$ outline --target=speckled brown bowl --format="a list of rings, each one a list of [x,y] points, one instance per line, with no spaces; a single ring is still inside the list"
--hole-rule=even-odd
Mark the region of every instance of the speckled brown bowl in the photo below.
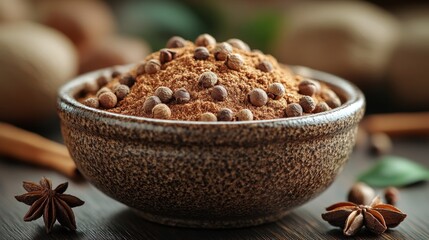
[[[76,101],[74,97],[83,87],[85,82],[92,81],[104,71],[111,70],[102,70],[81,76],[62,87],[60,91],[58,108],[64,140],[81,173],[95,186],[109,196],[137,210],[145,219],[164,224],[179,226],[217,228],[251,226],[280,219],[290,210],[317,196],[332,183],[351,153],[355,140],[357,125],[364,113],[364,97],[356,87],[345,81],[332,75],[301,67],[293,67],[294,71],[304,76],[320,80],[330,85],[345,102],[341,107],[327,112],[295,118],[241,122],[218,122],[212,123],[185,121],[159,120],[115,114],[87,107]]]

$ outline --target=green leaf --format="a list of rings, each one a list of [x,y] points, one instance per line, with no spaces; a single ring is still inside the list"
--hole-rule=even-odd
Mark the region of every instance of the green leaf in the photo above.
[[[370,169],[362,174],[358,177],[359,181],[365,182],[365,183],[374,187],[382,187],[395,186],[399,187],[411,184],[429,179],[429,170],[425,168],[425,167],[405,158],[393,156],[385,156],[378,160],[376,164]]]

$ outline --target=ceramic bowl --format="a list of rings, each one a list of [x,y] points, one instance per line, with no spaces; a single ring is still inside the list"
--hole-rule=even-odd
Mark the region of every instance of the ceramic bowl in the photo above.
[[[357,126],[364,113],[365,100],[360,90],[350,83],[335,76],[303,67],[292,67],[293,72],[327,83],[341,98],[344,103],[341,107],[326,112],[295,118],[241,122],[206,122],[161,120],[115,114],[87,107],[75,100],[75,96],[83,89],[85,83],[92,81],[98,76],[110,69],[101,70],[81,76],[63,86],[59,91],[58,109],[64,141],[79,169],[86,179],[107,195],[135,209],[147,220],[169,225],[193,227],[216,228],[251,226],[280,219],[289,211],[317,196],[332,183],[343,167],[352,151],[357,131]]]

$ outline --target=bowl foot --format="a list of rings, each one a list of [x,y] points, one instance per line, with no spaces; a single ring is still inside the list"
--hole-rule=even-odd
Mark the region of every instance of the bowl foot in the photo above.
[[[276,221],[282,218],[290,212],[286,211],[265,216],[254,218],[232,219],[224,219],[220,220],[216,219],[195,219],[177,218],[166,216],[155,215],[150,213],[143,212],[135,209],[133,209],[136,214],[149,221],[165,225],[178,227],[199,228],[207,228],[211,229],[220,228],[237,228],[254,226]]]

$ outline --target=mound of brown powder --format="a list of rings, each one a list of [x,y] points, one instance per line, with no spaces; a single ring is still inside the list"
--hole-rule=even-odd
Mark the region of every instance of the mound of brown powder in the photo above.
[[[150,55],[140,64],[128,73],[119,74],[114,72],[111,82],[102,76],[97,81],[99,90],[95,88],[90,89],[81,101],[88,106],[105,109],[110,112],[135,116],[180,120],[212,121],[251,120],[271,119],[297,116],[325,111],[342,104],[339,99],[326,85],[294,75],[286,66],[280,64],[271,56],[265,55],[258,51],[250,51],[245,43],[237,39],[232,39],[225,43],[216,43],[213,37],[204,33],[194,43],[186,41],[179,37],[173,37],[167,44],[167,48],[161,50]]]

